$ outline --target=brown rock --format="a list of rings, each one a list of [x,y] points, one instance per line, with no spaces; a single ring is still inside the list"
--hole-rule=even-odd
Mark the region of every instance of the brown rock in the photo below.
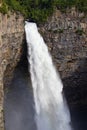
[[[22,42],[24,34],[24,29],[23,24],[24,26],[23,22],[24,20],[22,15],[21,14],[17,14],[9,12],[9,16],[8,18],[6,13],[6,15],[0,14],[0,130],[4,130],[4,126],[3,109],[3,100],[4,94],[3,90],[4,84],[5,86],[7,82],[8,84],[9,77],[13,77],[11,75],[14,69],[20,58],[21,54]],[[5,81],[3,81],[5,75],[6,77],[7,75],[7,79],[5,76]],[[17,17],[18,19],[15,18]]]

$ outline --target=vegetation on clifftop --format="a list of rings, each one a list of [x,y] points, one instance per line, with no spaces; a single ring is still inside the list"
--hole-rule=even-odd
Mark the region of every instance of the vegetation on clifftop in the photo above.
[[[87,0],[2,0],[2,6],[0,8],[0,12],[5,13],[9,12],[7,11],[9,10],[20,11],[25,17],[26,18],[30,18],[36,21],[38,21],[42,22],[46,21],[47,18],[54,12],[55,8],[57,8],[64,12],[65,12],[67,8],[70,8],[74,6],[75,7],[79,10],[83,12],[87,12]]]

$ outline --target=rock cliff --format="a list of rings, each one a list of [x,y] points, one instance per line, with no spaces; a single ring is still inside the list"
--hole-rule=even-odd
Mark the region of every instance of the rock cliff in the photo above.
[[[22,15],[19,14],[21,13],[13,13],[9,12],[9,13],[5,15],[1,14],[0,15],[0,130],[1,130],[5,129],[2,127],[4,126],[3,123],[4,122],[3,119],[3,106],[4,90],[3,92],[4,87],[4,83],[7,84],[9,83],[9,81],[11,74],[20,58],[21,54],[23,39],[24,29],[23,24],[24,26],[23,20],[24,20]]]
[[[70,9],[72,10],[67,10],[67,13],[62,13],[58,10],[57,10],[44,26],[41,26],[40,31],[44,38],[49,48],[49,50],[53,57],[53,60],[56,66],[60,73],[64,84],[64,88],[67,99],[70,105],[76,104],[77,105],[86,105],[87,107],[87,95],[86,97],[87,90],[87,86],[86,88],[87,82],[87,77],[86,79],[87,71],[87,30],[87,15],[86,17],[84,13],[81,13],[75,10],[75,8]]]
[[[65,77],[69,75],[77,69],[82,58],[84,58],[86,55],[87,51],[86,47],[87,49],[87,24],[86,22],[87,18],[83,13],[79,13],[72,9],[71,12],[67,12],[66,14],[61,14],[61,12],[57,10],[44,26],[42,28],[41,32],[45,40],[48,45],[49,49],[53,56],[53,59],[59,69],[59,70],[61,73],[62,77]]]
[[[40,33],[44,36],[43,37],[49,48],[50,53],[52,54],[53,60],[55,64],[61,75],[64,85],[64,90],[68,101],[71,106],[74,104],[79,105],[86,105],[87,107],[87,97],[86,95],[87,91],[86,87],[87,83],[86,75],[87,75],[87,28],[87,18],[84,13],[80,13],[73,8],[71,10],[67,10],[67,13],[62,13],[58,10],[56,10],[54,14],[48,20],[44,25],[40,25],[39,28]],[[24,21],[23,17],[20,13],[14,14],[16,13],[9,13],[8,15],[4,15],[0,14],[0,130],[4,130],[3,123],[4,123],[3,118],[3,104],[4,90],[3,92],[4,86],[9,85],[9,81],[12,77],[12,73],[19,60],[22,53],[23,42],[24,34]]]

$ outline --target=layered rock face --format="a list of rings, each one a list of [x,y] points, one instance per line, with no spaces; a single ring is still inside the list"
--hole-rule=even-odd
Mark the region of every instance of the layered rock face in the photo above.
[[[50,51],[53,57],[53,60],[60,73],[62,78],[64,82],[64,87],[65,93],[70,104],[79,104],[79,105],[83,104],[87,104],[87,95],[86,97],[87,90],[87,86],[86,88],[87,82],[87,77],[86,79],[87,71],[87,67],[86,69],[87,61],[87,18],[84,13],[77,12],[74,7],[70,10],[67,10],[67,13],[62,13],[58,10],[57,10],[44,26],[41,27],[40,31],[49,47],[49,51]],[[82,74],[83,73],[85,74]],[[82,76],[83,75],[85,76]],[[86,78],[83,78],[84,77]]]
[[[5,15],[1,14],[0,15],[0,130],[4,130],[4,127],[3,122],[4,124],[3,115],[3,104],[4,93],[3,91],[4,87],[3,83],[8,84],[9,82],[10,77],[12,77],[11,75],[14,69],[20,58],[21,54],[23,40],[24,34],[24,20],[22,15],[9,12],[9,13]]]
[[[43,28],[42,26],[42,31],[41,29],[42,34],[45,39],[45,40],[49,47],[50,52],[52,53],[54,62],[55,62],[58,67],[60,72],[62,72],[62,77],[65,77],[69,75],[73,72],[78,68],[78,63],[76,62],[80,60],[85,57],[86,57],[87,52],[86,47],[87,49],[87,24],[86,22],[87,18],[83,13],[79,13],[71,10],[71,12],[66,14],[61,14],[61,12],[60,11],[56,11],[56,12],[51,19],[48,20],[48,24],[47,22]],[[63,72],[64,69],[64,74]]]
[[[87,86],[86,88],[87,82],[87,54],[87,17],[82,13],[77,12],[73,7],[72,10],[67,10],[67,13],[62,13],[58,10],[54,13],[52,17],[49,18],[47,22],[43,25],[41,25],[39,29],[49,48],[50,53],[52,54],[53,60],[56,66],[59,71],[64,82],[64,87],[65,93],[70,104],[70,105],[74,104],[79,105],[87,105]],[[4,15],[0,14],[0,130],[4,130],[3,111],[3,101],[4,93],[3,91],[4,87],[2,86],[6,86],[10,83],[9,82],[12,77],[12,73],[19,60],[22,53],[23,40],[24,36],[24,23],[23,18],[21,14],[9,13],[8,15]]]

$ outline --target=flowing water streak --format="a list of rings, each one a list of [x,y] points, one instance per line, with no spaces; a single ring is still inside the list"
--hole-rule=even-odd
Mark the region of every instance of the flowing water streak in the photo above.
[[[28,61],[30,65],[30,70],[32,83],[34,96],[35,106],[36,115],[35,118],[38,130],[71,130],[70,121],[70,116],[67,105],[66,104],[64,100],[62,92],[63,86],[58,73],[57,73],[53,64],[52,59],[48,51],[48,49],[43,39],[39,33],[37,27],[38,26],[34,23],[26,22],[25,27],[26,37],[28,49]]]

